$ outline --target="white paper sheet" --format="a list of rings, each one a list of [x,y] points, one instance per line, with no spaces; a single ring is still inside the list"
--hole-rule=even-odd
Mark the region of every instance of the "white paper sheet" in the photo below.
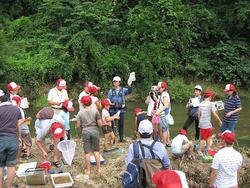
[[[131,82],[136,81],[135,72],[131,72],[129,76],[129,79]]]

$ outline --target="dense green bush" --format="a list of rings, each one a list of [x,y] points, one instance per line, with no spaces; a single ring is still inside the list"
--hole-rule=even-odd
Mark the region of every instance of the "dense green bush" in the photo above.
[[[244,88],[250,87],[250,57],[250,2],[246,0],[228,1],[215,1],[144,0],[129,1],[125,0],[105,1],[98,0],[94,1],[82,0],[31,0],[21,1],[17,0],[11,1],[4,0],[0,2],[0,70],[1,84],[14,80],[28,88],[36,88],[44,83],[50,83],[60,77],[64,77],[69,82],[80,82],[84,80],[91,80],[106,89],[110,86],[110,82],[113,76],[120,75],[125,86],[129,72],[135,71],[137,76],[136,88],[141,95],[145,95],[152,84],[158,79],[173,80],[172,98],[178,101],[183,101],[190,92],[190,87],[185,85],[195,80],[226,83],[232,82]]]

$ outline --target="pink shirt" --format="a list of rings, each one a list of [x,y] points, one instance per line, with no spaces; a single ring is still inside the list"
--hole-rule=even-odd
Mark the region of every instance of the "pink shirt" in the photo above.
[[[107,122],[109,121],[106,121],[106,118],[111,116],[110,115],[107,109],[103,108],[102,113],[102,125],[107,125],[111,126],[111,121]]]

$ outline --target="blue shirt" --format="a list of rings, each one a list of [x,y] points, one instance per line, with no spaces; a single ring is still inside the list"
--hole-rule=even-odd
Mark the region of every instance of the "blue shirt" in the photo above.
[[[120,107],[116,108],[112,108],[111,106],[110,111],[110,113],[113,114],[117,112],[119,109],[121,112],[122,113],[126,112],[125,107],[124,109],[125,105],[125,96],[131,93],[132,93],[132,88],[130,87],[124,87],[117,89],[113,88],[109,90],[108,95],[109,100],[110,98],[111,103],[117,104]],[[124,107],[121,106],[124,105]]]
[[[64,112],[66,111],[61,110],[59,114],[59,116],[63,119],[63,123],[65,130],[70,130],[70,113],[68,112]]]
[[[239,96],[237,95],[235,96],[228,96],[225,101],[224,110],[224,116],[223,120],[227,122],[232,122],[237,121],[239,114],[238,112],[231,115],[230,117],[226,117],[226,114],[231,111],[235,111],[234,110],[241,107],[241,101]]]
[[[167,154],[166,150],[164,146],[161,142],[156,142],[153,148],[153,152],[154,152],[156,159],[160,159],[162,163],[164,169],[169,169],[170,167],[170,161]],[[125,161],[126,165],[126,166],[134,159],[133,144],[132,142],[129,147],[128,155]],[[151,138],[144,138],[139,140],[143,143],[141,144],[144,144],[150,146],[153,142],[154,140]],[[152,157],[149,149],[145,147],[144,146],[145,155],[145,159],[152,159]],[[139,146],[139,150],[140,158],[142,155],[141,150]]]

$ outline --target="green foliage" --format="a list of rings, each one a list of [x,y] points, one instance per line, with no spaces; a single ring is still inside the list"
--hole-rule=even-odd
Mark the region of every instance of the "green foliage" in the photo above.
[[[1,82],[17,81],[28,89],[34,88],[34,95],[40,92],[35,89],[43,83],[50,83],[60,77],[64,77],[69,82],[81,82],[85,80],[91,80],[106,89],[110,87],[112,77],[116,75],[122,76],[124,86],[130,71],[135,71],[137,79],[136,86],[137,90],[141,95],[145,95],[152,84],[161,78],[172,83],[172,95],[175,101],[184,101],[190,93],[190,87],[186,85],[196,80],[227,83],[232,82],[244,88],[249,87],[250,60],[250,4],[248,0],[226,1],[202,1],[160,0],[139,0],[133,1],[121,0],[107,1],[97,0],[93,1],[83,0],[27,0],[21,1],[17,0],[11,1],[3,0],[0,4],[0,70]]]

